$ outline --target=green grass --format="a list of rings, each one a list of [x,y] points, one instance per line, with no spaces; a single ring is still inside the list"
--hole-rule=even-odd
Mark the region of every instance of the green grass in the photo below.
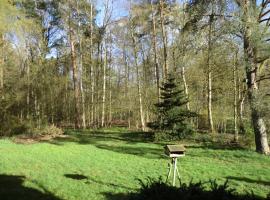
[[[80,132],[80,133],[69,131],[70,137],[47,142],[32,144],[16,144],[8,139],[4,139],[0,140],[0,153],[1,157],[0,166],[0,194],[10,195],[14,199],[22,199],[23,195],[26,199],[77,199],[79,200],[110,199],[111,194],[124,193],[136,190],[140,187],[138,179],[145,180],[148,176],[157,179],[161,176],[165,179],[167,172],[168,158],[163,155],[163,144],[154,144],[146,139],[142,139],[142,134],[125,131],[121,129],[111,129],[100,132]],[[194,182],[201,181],[206,181],[215,179],[220,183],[224,183],[226,179],[229,179],[229,185],[240,193],[244,193],[252,190],[256,195],[265,197],[270,190],[270,157],[264,156],[256,153],[251,150],[218,148],[217,146],[210,146],[192,144],[188,144],[186,157],[180,159],[179,167],[183,182],[188,182],[192,179]]]

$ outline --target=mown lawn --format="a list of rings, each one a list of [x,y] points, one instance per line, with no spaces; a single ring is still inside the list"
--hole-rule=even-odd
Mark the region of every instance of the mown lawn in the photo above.
[[[4,139],[0,140],[0,153],[1,157],[0,166],[0,199],[30,199],[51,199],[85,200],[104,199],[111,200],[116,193],[125,193],[136,190],[140,187],[138,179],[146,180],[148,176],[157,179],[161,176],[165,179],[167,172],[168,158],[163,155],[163,144],[154,144],[146,139],[142,139],[141,134],[114,129],[96,132],[73,132],[69,131],[70,137],[47,142],[31,144],[17,144],[8,139]],[[196,144],[186,143],[187,147],[187,152],[185,157],[180,160],[179,167],[183,182],[189,182],[206,181],[215,179],[220,183],[224,183],[228,178],[230,187],[234,188],[240,193],[244,193],[251,190],[257,195],[265,197],[270,191],[270,157],[260,155],[250,150],[240,149],[221,148]]]

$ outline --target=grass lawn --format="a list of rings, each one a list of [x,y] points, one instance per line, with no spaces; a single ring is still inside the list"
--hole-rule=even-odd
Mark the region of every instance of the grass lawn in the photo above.
[[[11,199],[46,199],[55,200],[53,199],[86,200],[105,199],[109,200],[113,199],[114,194],[127,192],[136,190],[140,187],[138,179],[145,180],[148,176],[157,179],[161,176],[165,179],[167,172],[168,158],[163,155],[163,145],[143,141],[139,134],[121,130],[112,129],[101,132],[88,132],[74,133],[70,132],[71,137],[59,139],[49,142],[30,144],[15,144],[11,140],[5,139],[0,140],[0,153],[1,157],[0,166],[0,194]],[[202,181],[206,181],[215,179],[220,183],[224,183],[226,179],[229,179],[229,185],[240,193],[252,190],[257,195],[265,197],[270,191],[270,157],[260,155],[250,150],[238,149],[215,148],[210,146],[188,143],[187,152],[185,157],[180,159],[179,167],[183,182],[189,182],[192,178],[193,182]]]

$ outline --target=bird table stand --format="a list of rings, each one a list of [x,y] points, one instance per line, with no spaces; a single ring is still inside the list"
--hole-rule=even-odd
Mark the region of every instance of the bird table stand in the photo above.
[[[180,176],[177,165],[177,160],[180,156],[181,157],[185,156],[185,149],[183,145],[167,145],[163,148],[165,149],[165,154],[171,158],[171,163],[169,163],[169,171],[166,179],[166,183],[169,179],[171,174],[172,169],[173,171],[173,180],[172,185],[175,186],[176,178],[176,174],[178,177],[180,183]]]

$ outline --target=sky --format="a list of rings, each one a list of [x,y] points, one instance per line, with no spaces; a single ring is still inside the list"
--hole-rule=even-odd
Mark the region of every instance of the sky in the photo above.
[[[129,2],[128,0],[97,0],[96,5],[98,11],[99,9],[99,12],[97,16],[97,23],[100,27],[102,24],[102,23],[104,16],[104,11],[105,7],[104,4],[108,1],[109,1],[110,5],[112,5],[112,20],[115,20],[128,15]]]
[[[96,6],[99,11],[100,11],[98,15],[97,16],[97,23],[100,27],[102,25],[102,21],[104,16],[104,4],[108,1],[110,2],[108,3],[112,3],[113,7],[113,17],[112,15],[113,20],[119,19],[120,18],[124,16],[127,16],[129,12],[130,2],[134,1],[133,0],[93,0],[96,2]],[[181,3],[179,2],[188,1],[186,0],[176,0],[176,2]]]

